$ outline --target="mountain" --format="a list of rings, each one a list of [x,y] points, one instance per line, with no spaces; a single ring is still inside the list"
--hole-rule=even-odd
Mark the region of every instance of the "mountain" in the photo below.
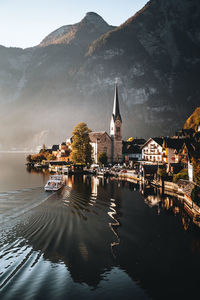
[[[185,130],[186,129],[190,129],[191,128],[197,130],[198,126],[200,123],[200,107],[197,107],[196,109],[186,121],[184,125]]]
[[[183,127],[183,120],[187,118],[198,105],[200,96],[199,78],[200,74],[200,7],[197,0],[150,0],[140,11],[120,26],[116,27],[110,26],[98,15],[94,13],[89,13],[77,24],[64,26],[49,35],[36,47],[27,49],[20,49],[0,47],[0,124],[1,128],[0,139],[0,145],[10,147],[17,144],[29,148],[38,144],[60,142],[71,134],[72,127],[80,121],[85,121],[94,130],[108,130],[113,99],[115,78],[118,78],[120,105],[123,123],[123,136],[138,136],[168,135]]]
[[[114,29],[116,27],[108,25],[98,14],[92,12],[88,12],[81,22],[73,25],[65,25],[51,33],[40,43],[39,47],[45,47],[51,45],[64,44],[68,45],[73,44],[76,46],[80,46],[81,50],[85,50],[90,44],[100,36],[104,34],[110,30]]]
[[[0,148],[7,148],[20,147],[28,149],[33,148],[44,143],[48,144],[57,143],[65,139],[71,134],[73,126],[83,118],[86,120],[87,110],[87,102],[81,110],[79,90],[78,94],[74,87],[74,75],[80,67],[85,58],[85,54],[90,43],[106,32],[116,27],[108,25],[97,13],[88,12],[81,22],[74,25],[65,26],[46,37],[38,46],[27,49],[7,48],[0,45],[0,103],[1,107],[0,112],[0,124],[1,128],[0,137]]]
[[[186,0],[153,0],[148,2],[144,8],[116,29],[106,34],[91,44],[87,54],[88,58],[84,66],[84,73],[89,75],[85,80],[86,85],[89,82],[96,90],[95,82],[101,81],[108,82],[113,78],[113,74],[119,78],[121,92],[123,96],[123,102],[127,107],[126,111],[130,112],[127,118],[132,118],[133,128],[135,128],[133,135],[138,133],[159,134],[168,134],[178,127],[183,126],[182,121],[196,106],[200,97],[200,91],[198,81],[200,73],[200,17],[200,7],[198,1],[194,0],[190,1]],[[92,74],[97,74],[98,68],[102,72],[95,78]],[[93,73],[87,71],[93,69]]]

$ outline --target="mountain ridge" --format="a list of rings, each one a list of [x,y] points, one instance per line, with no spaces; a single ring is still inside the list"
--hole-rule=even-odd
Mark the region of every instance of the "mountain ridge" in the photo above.
[[[197,0],[172,1],[150,0],[143,9],[119,26],[115,28],[106,23],[101,27],[101,21],[98,25],[101,29],[96,30],[94,26],[82,21],[76,24],[82,24],[78,31],[74,32],[64,44],[50,39],[51,43],[45,46],[40,45],[28,49],[0,48],[0,106],[0,126],[8,131],[7,137],[0,133],[0,143],[19,143],[15,136],[22,134],[20,143],[25,145],[33,143],[30,133],[36,137],[41,136],[46,139],[40,142],[48,144],[71,134],[72,126],[81,121],[85,121],[93,130],[108,130],[112,106],[115,78],[118,78],[120,105],[123,122],[123,136],[137,136],[166,135],[170,134],[183,125],[184,121],[197,106],[200,95],[198,79],[200,75],[200,35],[200,11]],[[12,127],[13,122],[17,124],[23,122],[20,126]],[[90,31],[95,29],[95,35]],[[102,119],[105,125],[102,129]],[[45,136],[39,134],[45,131]],[[95,20],[96,14],[91,16]],[[56,39],[58,35],[52,36]],[[106,27],[106,32],[102,34]],[[27,125],[23,128],[23,123]],[[37,118],[37,122],[33,121]]]
[[[39,45],[40,47],[44,47],[49,45],[58,44],[69,44],[73,42],[77,43],[77,40],[81,38],[81,34],[85,33],[81,31],[87,31],[88,34],[92,35],[87,44],[88,45],[96,38],[101,35],[105,33],[109,30],[111,30],[116,27],[107,24],[101,16],[100,16],[96,13],[92,12],[88,12],[83,19],[79,22],[75,24],[71,25],[67,25],[63,26],[49,34],[47,37],[45,37]],[[93,28],[89,27],[93,26]],[[75,36],[78,35],[78,37]],[[95,32],[96,29],[96,34]]]

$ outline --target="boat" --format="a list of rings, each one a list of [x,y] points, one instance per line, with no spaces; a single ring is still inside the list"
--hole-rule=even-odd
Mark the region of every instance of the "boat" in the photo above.
[[[64,174],[68,174],[69,172],[69,167],[63,167],[62,170],[63,175]]]
[[[63,177],[60,175],[51,175],[49,179],[44,188],[46,192],[47,191],[57,191],[61,189],[64,185]]]

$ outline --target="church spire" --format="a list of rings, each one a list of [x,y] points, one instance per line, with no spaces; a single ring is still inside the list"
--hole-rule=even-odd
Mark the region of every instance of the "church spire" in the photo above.
[[[112,162],[121,162],[122,160],[122,119],[120,113],[119,104],[118,93],[118,89],[117,82],[115,82],[115,91],[114,96],[113,111],[111,116],[110,129],[110,134],[112,146],[111,145]]]
[[[122,120],[121,118],[119,106],[118,91],[117,81],[116,83],[115,81],[115,90],[114,97],[113,112],[113,117],[115,121],[118,116],[118,119]]]

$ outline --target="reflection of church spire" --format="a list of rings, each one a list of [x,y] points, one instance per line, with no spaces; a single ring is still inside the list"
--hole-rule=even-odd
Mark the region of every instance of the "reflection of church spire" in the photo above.
[[[114,121],[115,121],[118,116],[118,118],[121,122],[122,121],[120,113],[119,104],[118,94],[118,90],[117,81],[115,84],[114,102],[113,107],[113,114],[112,114]]]

